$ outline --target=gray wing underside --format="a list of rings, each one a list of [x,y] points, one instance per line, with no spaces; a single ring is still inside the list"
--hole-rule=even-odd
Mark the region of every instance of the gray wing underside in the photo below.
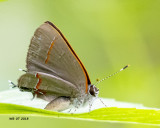
[[[36,30],[30,44],[27,59],[27,68],[28,72],[34,72],[32,71],[42,72],[56,76],[71,83],[75,86],[81,90],[81,93],[85,92],[86,90],[87,79],[83,70],[80,64],[74,55],[71,50],[67,45],[64,40],[61,36],[57,31],[57,30],[52,27],[48,24],[44,23]],[[47,60],[47,63],[44,62]]]
[[[78,93],[78,89],[71,83],[55,76],[48,74],[40,72],[33,72],[31,73],[27,73],[21,76],[18,81],[18,87],[22,89],[24,88],[31,89],[35,89],[36,91],[36,87],[39,81],[41,81],[40,83],[40,87],[39,85],[38,90],[40,90],[40,92],[44,93],[45,96],[45,93],[50,94],[57,97],[62,96],[76,97],[76,96]],[[39,77],[40,78],[38,78],[34,75],[38,73]]]

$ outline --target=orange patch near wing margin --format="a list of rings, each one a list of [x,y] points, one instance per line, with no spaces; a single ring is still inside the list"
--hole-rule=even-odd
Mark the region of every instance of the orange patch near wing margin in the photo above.
[[[68,46],[71,52],[75,57],[80,65],[84,73],[86,80],[86,90],[85,90],[87,94],[88,92],[88,85],[90,85],[91,84],[89,76],[84,66],[80,60],[71,46],[67,40],[58,28],[52,23],[48,21],[44,22],[47,23],[52,26],[52,27],[58,31],[58,32],[62,37]]]

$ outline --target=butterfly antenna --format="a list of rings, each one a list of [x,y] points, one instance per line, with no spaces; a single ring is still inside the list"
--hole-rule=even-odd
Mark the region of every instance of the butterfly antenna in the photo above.
[[[121,69],[113,74],[110,75],[102,79],[95,84],[95,86],[102,82],[103,81],[113,76],[122,71],[131,65],[127,65]]]

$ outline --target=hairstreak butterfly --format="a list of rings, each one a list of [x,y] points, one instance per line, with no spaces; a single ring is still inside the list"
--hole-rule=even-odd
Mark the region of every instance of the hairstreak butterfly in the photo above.
[[[85,104],[93,98],[98,96],[99,90],[95,85],[92,85],[88,74],[84,66],[64,36],[58,28],[51,22],[47,21],[39,27],[37,29],[32,37],[28,52],[26,61],[27,65],[26,64],[27,69],[26,73],[19,78],[18,83],[18,88],[22,91],[27,91],[32,92],[33,96],[37,95],[35,96],[50,102],[46,105],[45,109],[57,111],[62,111],[69,108],[72,105],[77,106]],[[107,77],[98,82],[98,83],[104,80],[109,77]],[[128,65],[123,68],[120,71],[128,67]]]

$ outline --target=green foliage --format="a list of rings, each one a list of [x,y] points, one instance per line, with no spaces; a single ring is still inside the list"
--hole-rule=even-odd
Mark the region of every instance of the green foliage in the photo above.
[[[34,108],[18,105],[2,103],[0,103],[0,114],[27,114],[35,116],[43,116],[56,117],[67,118],[78,119],[89,120],[102,121],[106,121],[113,122],[111,121],[125,122],[136,123],[155,124],[160,125],[160,110],[150,109],[145,109],[127,108],[123,108],[111,107],[98,109],[90,112],[90,113],[72,114],[60,113],[46,110]]]

